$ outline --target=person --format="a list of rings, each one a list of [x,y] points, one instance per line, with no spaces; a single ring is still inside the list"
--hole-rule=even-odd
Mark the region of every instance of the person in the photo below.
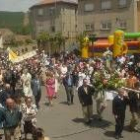
[[[23,84],[23,88],[24,96],[27,97],[32,97],[31,81],[32,77],[31,74],[27,71],[29,70],[25,69],[21,77]]]
[[[7,106],[6,105],[6,101],[9,97],[10,98],[14,99],[15,97],[13,92],[10,87],[10,84],[5,84],[4,87],[1,88],[1,96],[0,101],[3,107]]]
[[[35,132],[33,140],[50,140],[50,138],[45,136],[44,136],[43,132],[44,133],[43,129],[39,128],[37,128]]]
[[[52,73],[50,71],[46,73],[47,78],[46,79],[46,86],[47,96],[49,101],[49,105],[52,106],[53,105],[52,100],[55,93],[55,78],[54,78]]]
[[[83,113],[85,121],[86,124],[90,124],[92,119],[93,111],[93,102],[92,97],[94,93],[94,91],[95,91],[93,87],[90,86],[86,83],[88,83],[87,79],[84,79],[83,81],[83,85],[78,88],[78,95],[80,102],[82,106]]]
[[[68,72],[68,69],[66,65],[64,64],[63,63],[60,69],[62,78],[63,77],[65,77],[67,72]]]
[[[69,71],[64,79],[64,85],[67,97],[67,103],[68,105],[73,104],[74,92],[74,80],[73,76]]]
[[[35,74],[32,80],[31,86],[32,88],[33,93],[35,100],[36,105],[39,110],[40,105],[39,107],[39,103],[41,98],[41,82],[39,78],[39,75],[37,74]]]
[[[128,103],[128,98],[125,96],[128,96],[124,93],[127,93],[123,90],[125,89],[119,88],[118,90],[118,94],[113,100],[112,111],[113,109],[113,114],[115,118],[116,123],[115,128],[115,137],[116,139],[123,138],[122,133],[124,125],[125,117],[125,115],[126,107]]]
[[[129,105],[132,118],[131,117],[130,126],[129,125],[131,133],[133,131],[139,132],[138,125],[139,120],[138,122],[138,120],[140,116],[139,105],[138,107],[139,97],[139,93],[138,93],[134,91],[130,91],[128,92],[129,100]],[[136,82],[134,86],[135,88],[133,89],[139,91],[139,85],[140,87],[139,83],[140,84],[138,81],[137,84]]]
[[[23,115],[24,127],[25,138],[26,138],[28,133],[34,134],[33,133],[36,128],[37,118],[36,120],[37,110],[36,105],[32,103],[32,101],[31,97],[27,97],[25,100],[25,102],[26,103],[22,104],[22,111]]]
[[[57,96],[59,88],[59,83],[58,78],[59,80],[59,75],[57,71],[58,70],[54,70],[55,83],[55,91],[54,98],[57,98]]]
[[[0,104],[0,129],[3,129],[3,125],[4,117],[3,108]],[[2,135],[0,131],[0,140],[2,140]]]
[[[3,124],[4,130],[5,140],[12,140],[12,135],[14,136],[14,140],[19,140],[21,136],[21,132],[20,127],[19,128],[21,122],[22,116],[22,114],[18,108],[17,108],[15,103],[13,99],[12,98],[8,98],[6,101],[6,103],[7,107],[3,109],[5,110],[3,112],[4,119]]]

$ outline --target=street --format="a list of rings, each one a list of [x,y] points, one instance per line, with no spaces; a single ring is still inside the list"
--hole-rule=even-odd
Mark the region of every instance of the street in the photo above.
[[[45,97],[45,91],[43,87],[43,90],[41,104],[41,108],[38,113],[38,126],[43,128],[45,132],[46,135],[50,137],[51,140],[86,140],[86,139],[90,140],[94,139],[99,140],[113,140],[115,124],[113,115],[112,114],[111,103],[109,100],[107,108],[104,112],[104,119],[101,123],[95,119],[93,121],[91,125],[90,126],[86,126],[83,122],[83,117],[82,113],[81,106],[79,103],[78,97],[76,94],[74,100],[74,105],[68,106],[65,101],[66,101],[66,97],[65,94],[64,89],[61,85],[60,90],[57,99],[54,99],[54,106],[52,107],[48,107],[46,101],[47,103],[47,99]],[[128,125],[131,117],[129,112],[129,108],[127,109],[126,118],[124,132],[123,131],[124,140],[139,140],[140,134],[140,133],[132,133],[128,131]],[[94,118],[96,118],[95,100],[94,103]]]

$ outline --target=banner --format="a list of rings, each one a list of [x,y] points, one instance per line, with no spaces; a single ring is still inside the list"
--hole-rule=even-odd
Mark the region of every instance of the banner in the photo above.
[[[2,50],[3,46],[3,39],[1,35],[0,37],[0,47]]]
[[[13,63],[17,63],[22,61],[26,59],[28,59],[36,55],[36,51],[32,51],[30,52],[29,52],[23,55],[19,56],[13,60],[12,61]]]
[[[7,50],[9,54],[8,53],[9,57],[9,60],[13,62],[14,60],[18,58],[17,54],[15,53],[8,47]]]

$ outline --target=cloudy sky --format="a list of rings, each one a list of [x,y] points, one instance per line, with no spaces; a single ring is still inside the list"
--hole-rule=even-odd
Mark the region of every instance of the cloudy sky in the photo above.
[[[0,0],[0,11],[27,11],[29,7],[30,7],[34,4],[38,3],[39,2],[43,0]],[[77,0],[73,0],[71,1],[75,1]]]
[[[0,11],[27,11],[29,7],[36,3],[37,3],[41,0],[0,0]]]

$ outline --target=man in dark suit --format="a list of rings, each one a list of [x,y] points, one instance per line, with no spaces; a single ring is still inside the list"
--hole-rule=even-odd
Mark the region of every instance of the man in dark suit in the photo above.
[[[79,99],[82,106],[83,114],[84,114],[85,122],[86,124],[90,124],[91,122],[91,118],[93,114],[93,104],[92,95],[93,95],[95,90],[93,90],[95,89],[87,84],[88,83],[87,79],[85,79],[83,80],[83,84],[80,88],[79,86],[78,93]]]
[[[116,123],[115,130],[115,137],[116,139],[123,138],[122,133],[124,125],[125,115],[126,107],[128,103],[128,99],[126,94],[125,94],[126,92],[122,89],[118,89],[118,95],[114,98],[113,103],[113,107],[112,105],[113,112],[115,119]]]
[[[66,76],[63,81],[63,82],[65,89],[67,97],[67,101],[68,105],[73,104],[74,92],[74,82],[73,73],[72,75],[69,71]]]

